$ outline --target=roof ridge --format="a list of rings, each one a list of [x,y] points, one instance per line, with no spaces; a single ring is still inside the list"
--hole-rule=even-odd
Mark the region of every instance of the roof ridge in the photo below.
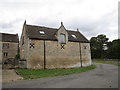
[[[34,25],[26,24],[28,26],[39,27],[43,28],[52,29],[58,30],[60,28],[55,28],[43,26]],[[77,32],[79,31],[71,30],[67,30],[66,28],[66,31],[70,32],[68,31],[73,32]]]
[[[0,32],[0,34],[12,35],[19,35],[16,33],[17,34],[5,33]]]
[[[79,31],[71,30],[65,30],[68,31],[73,32],[77,32]]]
[[[39,27],[51,29],[57,29],[59,28],[55,28],[43,26],[33,25],[25,24],[28,26]]]

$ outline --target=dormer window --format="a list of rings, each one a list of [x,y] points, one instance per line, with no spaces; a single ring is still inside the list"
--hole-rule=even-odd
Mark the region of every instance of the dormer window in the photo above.
[[[56,33],[57,38],[59,43],[62,45],[63,44],[67,44],[68,40],[68,33],[63,24],[62,22],[61,25],[59,29]],[[62,49],[63,49],[63,48],[62,47]]]
[[[66,42],[65,34],[60,34],[60,42],[61,44],[65,44]]]

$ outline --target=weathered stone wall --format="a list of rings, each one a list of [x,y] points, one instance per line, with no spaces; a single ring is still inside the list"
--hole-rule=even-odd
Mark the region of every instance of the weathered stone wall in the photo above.
[[[81,50],[82,60],[82,64],[83,66],[87,66],[91,65],[91,57],[90,44],[88,43],[81,43],[80,47],[81,45]]]
[[[23,27],[23,31],[21,37],[19,45],[20,43],[20,58],[23,59],[27,59],[28,49],[29,48],[28,44],[29,38],[27,38],[26,33],[25,27]]]
[[[79,54],[80,56],[79,52],[80,54],[79,49],[79,43],[71,42],[66,43],[68,44],[64,44],[64,49],[62,48],[61,50],[61,44],[60,44],[56,41],[46,41],[46,67],[49,68],[67,68],[72,67],[72,66],[77,64],[80,65],[80,58]]]
[[[76,67],[80,67],[81,63],[80,62],[80,48],[79,46],[81,46],[81,51],[83,66],[87,66],[91,64],[90,49],[89,43],[81,43],[83,44],[79,45],[79,42],[68,42],[68,43],[64,45],[64,49],[62,48],[61,50],[61,44],[60,44],[56,41],[45,41],[45,47],[46,51],[45,49],[46,59],[46,68],[67,68]],[[27,68],[38,69],[43,69],[44,67],[44,41],[42,40],[29,40],[28,45],[29,48],[27,54],[28,52],[27,57]],[[30,48],[30,43],[34,43],[34,47]],[[86,46],[86,49],[84,49],[84,46]]]
[[[10,42],[2,42],[2,45],[3,46],[3,44],[9,44],[9,47],[7,49],[6,47],[2,47],[2,53],[2,59],[3,61],[9,58],[15,58],[15,57],[18,52],[18,43]],[[5,52],[8,53],[6,57],[4,54]]]
[[[0,42],[0,64],[2,64],[2,42]],[[1,35],[0,38],[1,40]]]
[[[26,53],[28,53],[27,62],[27,68],[38,69],[43,69],[44,67],[44,41],[42,40],[29,40],[28,45],[29,49],[27,50],[30,50]],[[34,49],[32,46],[30,49],[30,43],[33,44],[34,42]]]
[[[19,60],[19,68],[27,68],[26,65],[27,67],[26,63],[27,65],[26,60]]]

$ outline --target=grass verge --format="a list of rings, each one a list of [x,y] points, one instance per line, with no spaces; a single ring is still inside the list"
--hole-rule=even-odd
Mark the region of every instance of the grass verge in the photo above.
[[[72,74],[78,73],[85,72],[89,70],[95,69],[97,67],[95,65],[91,65],[91,66],[81,68],[77,68],[63,69],[53,69],[39,70],[25,69],[16,69],[17,73],[19,73],[19,75],[20,75],[25,79],[32,79],[46,77],[60,76]]]
[[[101,63],[106,64],[110,64],[118,66],[120,66],[120,63],[116,62],[105,62],[93,61],[96,63]]]

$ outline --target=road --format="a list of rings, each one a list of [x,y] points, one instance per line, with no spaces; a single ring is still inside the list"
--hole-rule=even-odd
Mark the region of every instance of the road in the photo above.
[[[118,67],[113,65],[107,64],[96,63],[97,68],[93,70],[86,72],[81,73],[79,74],[75,74],[71,75],[63,76],[52,77],[44,78],[29,80],[23,80],[10,83],[3,83],[3,88],[118,88]]]

